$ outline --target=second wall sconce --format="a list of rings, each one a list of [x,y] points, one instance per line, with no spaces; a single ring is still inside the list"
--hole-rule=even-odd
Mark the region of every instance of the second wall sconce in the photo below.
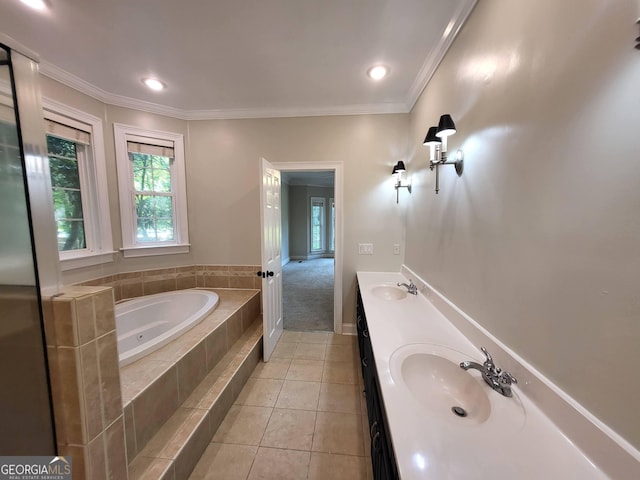
[[[423,143],[424,146],[429,146],[430,150],[430,161],[429,166],[430,170],[436,169],[436,182],[435,191],[437,195],[439,191],[439,167],[443,165],[454,165],[457,175],[461,177],[464,167],[464,160],[462,150],[458,150],[454,161],[447,161],[447,141],[448,137],[456,133],[456,128],[453,120],[449,114],[445,114],[440,117],[438,126],[434,126],[430,127]]]
[[[410,180],[406,185],[402,185],[402,176],[406,173],[406,169],[403,161],[398,161],[393,168],[392,174],[396,179],[395,187],[397,195],[397,203],[399,203],[399,188],[407,188],[410,194],[412,189]]]

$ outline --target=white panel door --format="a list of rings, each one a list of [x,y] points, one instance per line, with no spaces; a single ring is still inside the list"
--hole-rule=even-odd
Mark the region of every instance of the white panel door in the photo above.
[[[266,159],[261,158],[261,180],[260,184],[261,204],[261,227],[262,271],[258,273],[262,278],[263,322],[263,340],[264,362],[268,361],[283,331],[282,298],[282,269],[281,246],[281,196],[280,171],[274,168]]]

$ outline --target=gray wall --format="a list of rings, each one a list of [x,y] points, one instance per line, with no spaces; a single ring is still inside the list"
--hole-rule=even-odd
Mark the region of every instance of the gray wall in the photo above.
[[[488,330],[639,449],[640,445],[640,416],[627,410],[640,396],[640,164],[638,160],[640,113],[640,52],[634,49],[639,8],[637,0],[542,0],[537,2],[484,0],[479,3],[411,113],[412,154],[408,168],[417,173],[407,216],[406,263]],[[427,169],[428,150],[420,144],[427,130],[444,113],[452,114],[459,131],[449,140],[452,152],[461,147],[466,153],[464,175],[459,179],[451,167],[442,168],[440,195],[434,195],[434,174]]]
[[[290,207],[289,230],[290,256],[296,259],[303,259],[307,257],[308,252],[309,232],[307,226],[308,207],[307,206],[307,186],[290,186]]]
[[[330,198],[334,198],[334,188],[312,186],[290,185],[290,203],[289,232],[290,254],[291,258],[296,259],[305,259],[311,254],[310,249],[310,203],[311,197],[321,197],[326,199],[326,216],[325,221],[327,237],[325,240],[327,249],[329,245],[329,238],[330,206],[329,202]]]

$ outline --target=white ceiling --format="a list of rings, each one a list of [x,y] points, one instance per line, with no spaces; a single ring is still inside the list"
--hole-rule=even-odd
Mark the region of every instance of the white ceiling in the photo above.
[[[48,0],[50,8],[44,12],[33,11],[17,0],[3,0],[0,9],[0,32],[40,55],[42,73],[108,103],[190,119],[406,112],[410,110],[477,0]],[[390,76],[376,84],[366,76],[366,70],[377,62],[391,68]],[[164,92],[150,92],[140,82],[141,77],[155,75],[169,86]]]

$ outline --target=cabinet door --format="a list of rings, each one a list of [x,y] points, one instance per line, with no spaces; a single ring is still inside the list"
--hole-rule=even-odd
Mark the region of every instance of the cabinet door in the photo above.
[[[358,338],[358,343],[361,359],[363,354],[364,332],[366,329],[366,319],[362,302],[362,300],[359,288],[357,290],[357,299],[356,318],[356,322]]]
[[[368,418],[370,426],[378,419],[377,411],[379,408],[379,394],[375,378],[375,366],[373,358],[373,353],[371,348],[371,344],[368,338],[365,338],[363,356],[361,360],[363,375],[363,380],[366,398]]]
[[[357,292],[357,330],[361,364],[369,425],[369,432],[371,439],[371,457],[374,480],[398,480],[398,476],[394,456],[386,423],[386,417],[379,386],[372,347],[360,292],[358,287]]]
[[[386,427],[386,417],[377,379],[377,375],[372,379],[373,385],[371,391],[371,412],[370,416],[371,454],[374,480],[398,480],[398,476],[393,452],[388,431]]]

